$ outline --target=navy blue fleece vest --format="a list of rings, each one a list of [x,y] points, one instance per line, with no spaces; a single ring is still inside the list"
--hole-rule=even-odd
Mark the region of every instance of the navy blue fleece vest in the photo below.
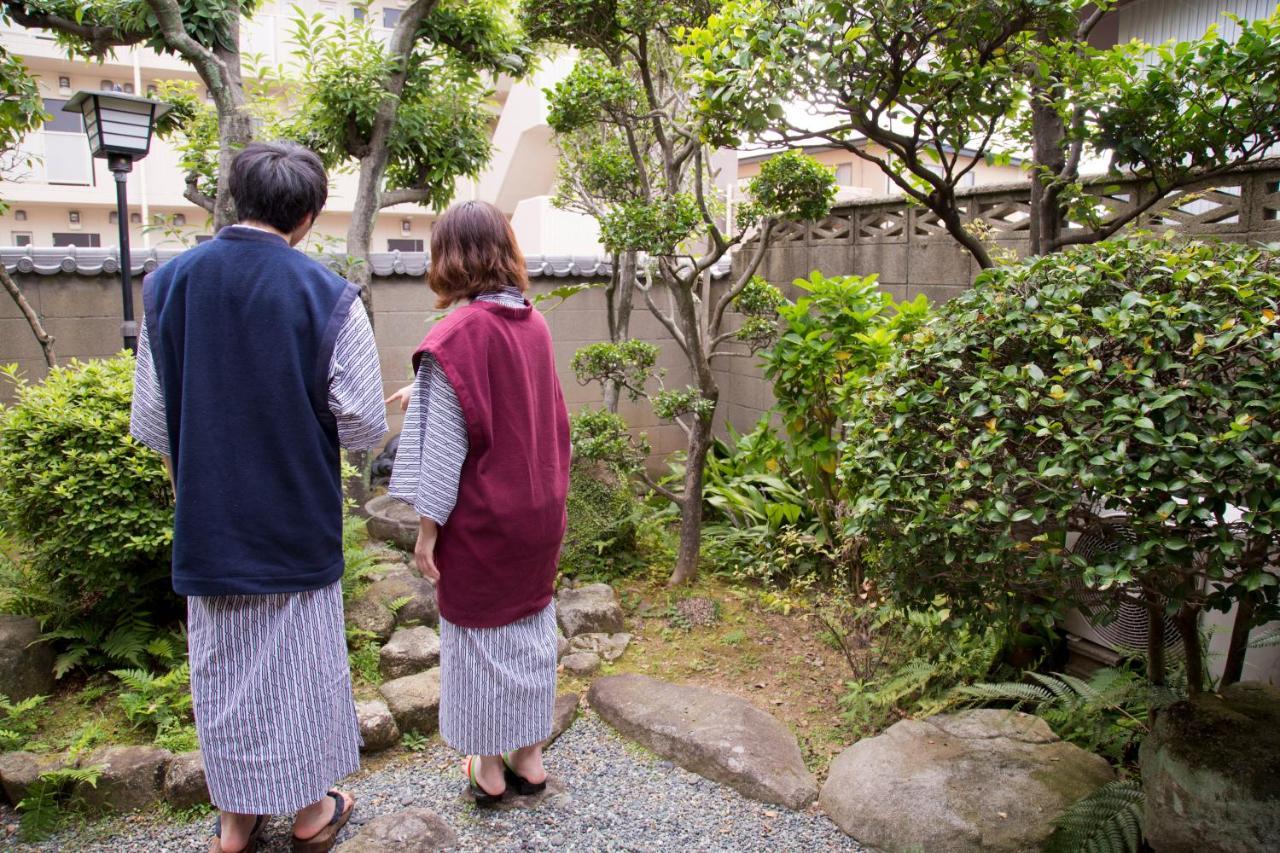
[[[173,586],[182,595],[217,595],[297,592],[325,587],[342,575],[340,459],[336,423],[327,406],[328,372],[335,341],[358,289],[272,234],[242,227],[223,228],[217,238],[180,255],[147,276],[142,293],[154,362],[164,394],[176,489],[176,510],[173,549]]]

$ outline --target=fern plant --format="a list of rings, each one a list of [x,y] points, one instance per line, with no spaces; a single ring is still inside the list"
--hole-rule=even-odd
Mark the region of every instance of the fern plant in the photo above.
[[[1047,853],[1137,853],[1141,849],[1143,833],[1142,819],[1144,796],[1139,779],[1128,779],[1110,782],[1075,803],[1054,820],[1055,831],[1046,846]]]
[[[114,625],[107,627],[98,622],[84,621],[44,633],[43,638],[57,643],[62,650],[55,660],[55,676],[60,679],[75,668],[97,671],[115,667],[142,668],[171,666],[184,655],[186,646],[185,636],[181,628],[163,632],[155,626],[146,612],[136,612],[121,617]]]
[[[157,742],[174,739],[175,734],[190,726],[192,715],[192,699],[189,688],[190,674],[189,665],[185,663],[159,676],[146,670],[138,669],[112,671],[124,688],[117,699],[127,718],[135,728],[147,730]]]
[[[1118,762],[1149,732],[1149,709],[1164,705],[1177,697],[1169,691],[1155,689],[1142,677],[1127,669],[1105,668],[1097,671],[1087,681],[1068,674],[1029,674],[1035,683],[1017,682],[975,684],[957,688],[956,696],[973,704],[997,704],[1019,709],[1030,707],[1063,739],[1104,755]]]
[[[77,785],[96,787],[101,775],[101,768],[97,766],[80,768],[70,767],[44,771],[28,789],[22,800],[18,802],[17,808],[21,814],[21,834],[25,841],[38,841],[50,835],[78,805],[74,792]]]
[[[29,740],[37,731],[39,724],[39,715],[48,697],[44,696],[31,697],[16,703],[12,702],[5,696],[0,693],[0,752],[25,749]]]

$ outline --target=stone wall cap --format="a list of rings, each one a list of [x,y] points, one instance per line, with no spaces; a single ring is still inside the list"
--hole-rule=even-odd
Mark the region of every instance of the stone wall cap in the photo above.
[[[49,275],[76,273],[85,276],[116,275],[121,269],[119,251],[115,248],[53,247],[0,247],[0,259],[9,273]],[[608,255],[528,255],[525,259],[529,278],[563,278],[596,279],[609,277],[612,272],[612,262]],[[369,262],[374,277],[406,276],[417,277],[426,274],[430,265],[429,252],[371,252]],[[147,274],[186,250],[176,248],[133,249],[130,253],[132,272],[136,275]],[[713,278],[721,279],[731,272],[731,257],[727,255],[711,268]],[[336,254],[312,255],[332,267],[338,266],[341,256]]]

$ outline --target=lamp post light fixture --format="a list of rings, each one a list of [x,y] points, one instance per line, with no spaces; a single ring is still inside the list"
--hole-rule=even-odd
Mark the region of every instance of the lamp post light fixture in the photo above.
[[[148,154],[156,120],[170,109],[170,105],[146,98],[115,92],[79,91],[63,106],[63,111],[82,114],[92,157],[105,158],[116,182],[117,214],[123,311],[122,333],[125,347],[136,352],[137,324],[134,320],[131,259],[126,180],[135,160],[140,160]]]

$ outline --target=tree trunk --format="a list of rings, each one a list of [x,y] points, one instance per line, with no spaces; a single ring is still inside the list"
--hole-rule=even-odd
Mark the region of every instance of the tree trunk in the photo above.
[[[1065,127],[1058,111],[1042,101],[1049,96],[1043,85],[1036,85],[1032,95],[1031,111],[1032,125],[1032,165],[1030,191],[1030,251],[1033,256],[1047,254],[1063,229],[1058,189],[1055,182],[1065,165]]]
[[[1202,693],[1206,684],[1203,653],[1198,621],[1199,609],[1192,604],[1188,603],[1183,605],[1174,619],[1183,645],[1187,677],[1188,694],[1192,696]]]
[[[1164,612],[1160,609],[1152,608],[1147,610],[1148,616],[1147,669],[1148,682],[1156,686],[1163,686],[1166,682],[1166,671],[1165,648],[1166,639],[1164,629]]]
[[[674,587],[691,581],[696,578],[699,564],[703,505],[702,497],[705,461],[711,446],[712,418],[696,418],[689,440],[681,508],[679,543],[676,563],[668,585]]]
[[[47,366],[52,368],[57,366],[56,357],[54,350],[54,338],[44,328],[38,316],[15,281],[11,278],[4,266],[0,263],[0,281],[13,299],[26,320],[42,350]]]
[[[222,61],[228,79],[222,80],[197,66],[198,71],[213,97],[218,116],[219,154],[219,169],[213,215],[215,231],[237,221],[233,200],[230,195],[228,177],[233,159],[254,137],[253,118],[246,108],[244,93],[240,51],[217,47],[213,52]],[[239,41],[240,20],[237,15],[230,24],[230,36],[237,45]]]
[[[609,324],[610,342],[619,343],[629,338],[629,323],[632,311],[637,261],[637,253],[633,250],[614,255],[614,279],[606,294],[607,312]],[[616,382],[610,381],[605,384],[604,393],[604,404],[606,409],[612,413],[617,414],[621,389]]]
[[[1248,648],[1248,637],[1254,625],[1254,617],[1256,606],[1256,595],[1249,592],[1238,601],[1236,617],[1234,621],[1220,687],[1226,687],[1239,681],[1243,674],[1243,667]]]
[[[374,323],[374,309],[371,290],[372,272],[369,260],[373,228],[381,205],[381,186],[387,163],[386,145],[371,145],[370,153],[360,159],[358,186],[346,240],[346,252],[354,262],[347,271],[346,278],[360,288],[360,296],[372,327]]]

